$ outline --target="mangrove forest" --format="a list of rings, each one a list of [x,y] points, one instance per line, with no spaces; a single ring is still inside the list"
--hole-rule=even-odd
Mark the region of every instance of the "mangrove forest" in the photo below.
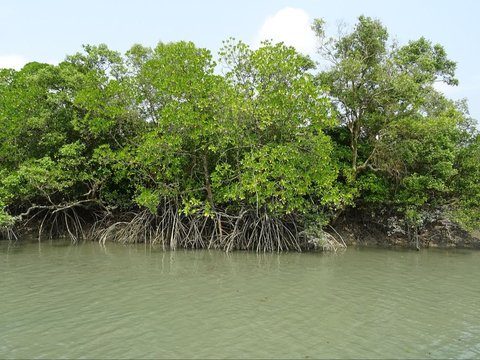
[[[475,122],[469,115],[466,101],[453,101],[438,90],[438,83],[454,86],[459,83],[455,76],[456,63],[448,58],[445,48],[422,37],[401,45],[392,40],[382,22],[362,15],[350,31],[334,36],[326,33],[324,21],[316,18],[312,26],[318,38],[320,63],[284,44],[265,41],[257,49],[233,38],[225,41],[217,56],[191,42],[160,43],[153,48],[136,44],[123,54],[104,45],[88,45],[57,65],[31,62],[19,70],[0,69],[0,237],[13,238],[30,232],[41,238],[68,236],[74,243],[81,239],[156,244],[169,248],[210,248],[228,250],[280,251],[344,247],[347,230],[378,233],[417,248],[453,237],[454,232],[474,233],[480,229],[480,136]]]

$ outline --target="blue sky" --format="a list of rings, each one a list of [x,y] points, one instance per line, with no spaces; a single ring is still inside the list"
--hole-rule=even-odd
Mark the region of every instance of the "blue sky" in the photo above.
[[[480,0],[399,0],[395,1],[379,0],[297,0],[245,0],[241,1],[199,0],[135,0],[83,0],[79,1],[57,0],[0,0],[0,67],[19,67],[28,61],[39,61],[55,63],[80,50],[82,44],[106,43],[110,48],[125,52],[134,42],[153,47],[159,41],[191,40],[198,46],[209,48],[215,53],[221,46],[221,42],[231,36],[253,45],[265,37],[286,41],[302,51],[312,53],[315,45],[307,26],[313,18],[324,17],[333,35],[339,19],[353,26],[357,17],[362,14],[380,19],[388,29],[390,34],[402,44],[423,36],[435,43],[443,44],[450,58],[457,62],[457,76],[461,83],[457,88],[441,87],[443,91],[453,99],[468,98],[471,115],[480,120],[480,74],[478,70],[480,54]]]

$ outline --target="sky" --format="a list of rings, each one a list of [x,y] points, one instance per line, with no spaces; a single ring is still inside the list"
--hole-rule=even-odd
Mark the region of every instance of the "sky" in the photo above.
[[[18,69],[30,61],[57,63],[69,55],[82,50],[82,44],[93,44],[106,43],[111,49],[124,52],[136,43],[154,47],[159,41],[166,42],[185,40],[192,41],[198,46],[210,49],[214,54],[221,48],[223,40],[233,37],[255,47],[264,39],[282,41],[315,58],[316,40],[309,27],[314,18],[323,18],[327,24],[327,33],[335,35],[339,21],[353,27],[359,15],[364,15],[379,19],[387,28],[391,36],[401,45],[423,36],[435,43],[443,45],[450,59],[457,62],[457,77],[460,82],[458,87],[438,86],[448,97],[454,99],[467,98],[471,116],[480,121],[480,74],[478,70],[480,55],[480,0],[307,0],[245,0],[241,1],[219,0],[51,0],[0,0],[0,67],[12,67]]]

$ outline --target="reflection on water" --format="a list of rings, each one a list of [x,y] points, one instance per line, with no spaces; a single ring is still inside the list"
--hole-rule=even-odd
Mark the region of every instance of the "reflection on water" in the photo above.
[[[215,251],[164,251],[160,248],[90,243],[75,246],[57,241],[40,243],[0,242],[1,299],[0,326],[0,358],[317,358],[480,358],[480,313],[478,309],[480,252],[428,250],[418,252],[371,249],[347,249],[344,253],[330,254],[312,253],[258,254],[247,252],[226,253]]]

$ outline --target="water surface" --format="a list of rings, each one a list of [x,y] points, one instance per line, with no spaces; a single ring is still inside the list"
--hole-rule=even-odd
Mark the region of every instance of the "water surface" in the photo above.
[[[94,242],[75,246],[58,242],[31,243],[2,241],[0,245],[0,358],[337,358],[480,358],[480,251],[447,250],[398,251],[374,249],[351,249],[335,254],[308,253],[260,254],[241,252],[227,254],[216,251],[165,251],[147,246],[124,246],[112,244],[103,247]]]

